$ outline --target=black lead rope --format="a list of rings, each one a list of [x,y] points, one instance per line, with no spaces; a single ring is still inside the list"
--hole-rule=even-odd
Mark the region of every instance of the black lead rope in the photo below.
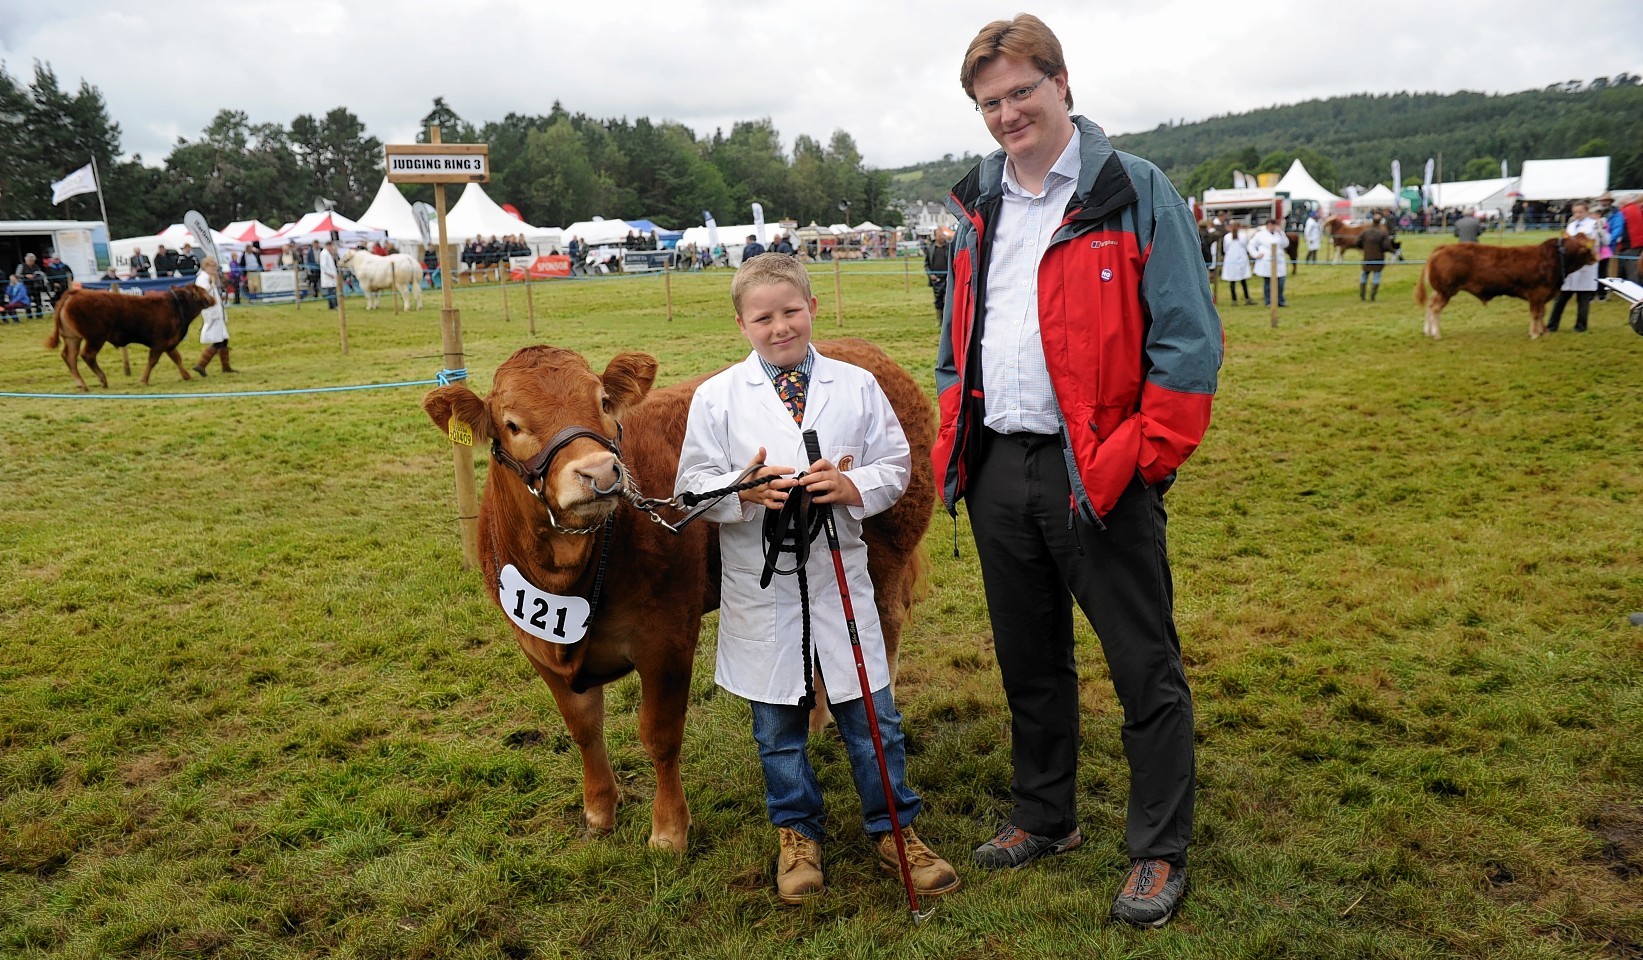
[[[820,510],[811,510],[810,498],[801,487],[794,486],[780,509],[767,509],[764,518],[763,535],[766,542],[765,561],[760,579],[760,589],[767,589],[775,575],[796,575],[801,603],[801,653],[803,660],[804,693],[797,705],[807,711],[815,707],[814,672],[811,638],[811,622],[806,569],[810,545],[821,532],[823,518]],[[779,569],[779,558],[782,553],[794,553],[796,563],[792,569]]]

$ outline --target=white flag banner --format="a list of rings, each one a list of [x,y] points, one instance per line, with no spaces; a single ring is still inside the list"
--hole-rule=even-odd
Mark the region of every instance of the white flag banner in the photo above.
[[[764,212],[761,204],[756,202],[751,204],[756,239],[762,245],[765,241],[765,227]]]
[[[1401,162],[1395,158],[1391,163],[1392,190],[1396,194],[1401,194],[1403,188],[1403,184],[1401,172]]]
[[[1509,177],[1508,170],[1508,161],[1502,158],[1501,163],[1501,177],[1504,179]]]
[[[62,179],[52,183],[52,204],[58,204],[71,197],[97,191],[97,186],[93,171],[90,163],[72,172]]]
[[[703,210],[704,224],[709,232],[710,250],[716,248],[720,245],[720,239],[716,222],[710,211]]]
[[[1430,157],[1426,163],[1424,174],[1424,181],[1422,195],[1425,202],[1430,203],[1432,200],[1432,186],[1435,160]]]

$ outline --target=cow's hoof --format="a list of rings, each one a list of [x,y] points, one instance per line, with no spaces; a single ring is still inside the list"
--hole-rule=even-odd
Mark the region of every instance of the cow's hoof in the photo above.
[[[589,837],[606,837],[614,833],[615,825],[613,820],[602,824],[595,823],[585,812],[582,818],[583,833]]]
[[[651,850],[682,856],[686,852],[687,842],[687,835],[682,835],[671,837],[654,834],[648,839],[648,845]]]

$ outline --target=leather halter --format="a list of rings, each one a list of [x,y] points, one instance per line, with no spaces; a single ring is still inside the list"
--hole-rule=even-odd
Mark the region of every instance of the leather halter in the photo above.
[[[502,448],[498,437],[493,436],[491,447],[493,460],[515,472],[538,499],[547,505],[546,476],[554,457],[572,441],[584,438],[593,440],[614,454],[618,459],[619,480],[612,490],[592,489],[601,496],[619,491],[622,486],[620,474],[625,471],[620,462],[622,429],[619,421],[617,436],[614,440],[598,432],[579,426],[569,426],[559,430],[538,453],[523,463],[506,453]]]

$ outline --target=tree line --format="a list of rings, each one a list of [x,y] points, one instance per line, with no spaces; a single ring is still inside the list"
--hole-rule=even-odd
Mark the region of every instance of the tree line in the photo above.
[[[1544,89],[1503,95],[1474,93],[1353,95],[1268,108],[1191,123],[1166,123],[1151,131],[1112,136],[1116,148],[1153,160],[1184,195],[1201,196],[1206,188],[1231,188],[1233,171],[1283,173],[1297,157],[1320,184],[1340,195],[1348,184],[1367,186],[1389,181],[1391,160],[1400,159],[1406,184],[1422,182],[1426,159],[1443,157],[1442,180],[1497,178],[1502,158],[1515,176],[1524,160],[1611,155],[1611,186],[1643,188],[1643,76],[1624,74],[1555,84]],[[898,196],[911,200],[941,200],[978,157],[948,158],[888,171]]]
[[[826,144],[806,135],[797,136],[790,151],[769,119],[742,121],[704,137],[675,122],[598,118],[566,110],[558,101],[546,115],[512,115],[475,126],[437,97],[423,123],[439,122],[444,142],[488,143],[492,175],[486,191],[500,203],[512,203],[533,225],[560,226],[593,217],[646,218],[675,229],[699,224],[705,209],[723,223],[748,223],[751,203],[760,202],[769,221],[790,216],[800,223],[872,220],[888,226],[902,222],[886,172],[867,168],[850,133],[837,129]],[[253,218],[277,226],[312,210],[315,197],[333,199],[341,212],[355,217],[365,211],[380,185],[384,168],[383,143],[345,106],[318,116],[303,113],[288,124],[254,121],[243,111],[221,109],[196,139],[179,138],[160,165],[150,165],[139,155],[122,160],[120,126],[110,117],[101,91],[86,82],[65,91],[49,64],[38,63],[27,85],[0,69],[0,219],[100,219],[96,197],[87,193],[52,206],[50,183],[95,158],[100,173],[113,237],[151,235],[196,208],[214,225]],[[433,200],[431,186],[405,189],[411,199]]]

